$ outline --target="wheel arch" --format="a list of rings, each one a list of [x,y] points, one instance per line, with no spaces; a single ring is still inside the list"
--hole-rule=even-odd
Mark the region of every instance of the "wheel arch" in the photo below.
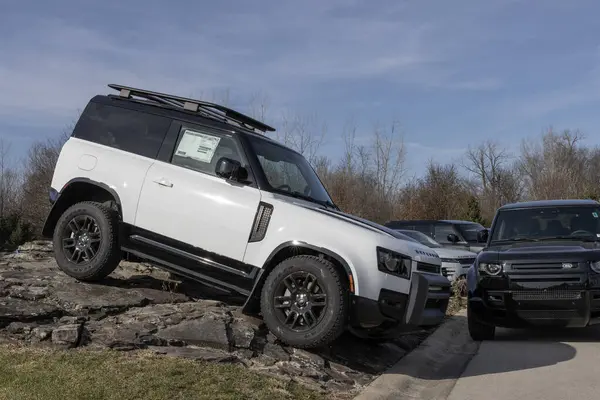
[[[257,314],[260,310],[260,298],[262,288],[267,277],[275,267],[282,261],[288,258],[299,255],[313,255],[323,257],[332,263],[343,278],[348,288],[350,293],[355,293],[357,286],[356,277],[347,261],[337,253],[325,248],[304,242],[296,241],[288,241],[276,247],[267,258],[258,274],[251,292],[242,308],[242,312],[248,314]]]
[[[122,218],[122,207],[120,199],[116,191],[104,183],[95,181],[88,178],[74,178],[65,184],[56,197],[42,229],[42,236],[48,238],[52,237],[54,229],[60,217],[69,206],[82,201],[95,201],[107,204],[118,212],[119,218]]]

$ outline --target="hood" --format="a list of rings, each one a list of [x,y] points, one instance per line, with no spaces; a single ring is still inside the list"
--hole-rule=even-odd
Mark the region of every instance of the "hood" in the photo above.
[[[500,247],[487,248],[480,253],[485,259],[494,259],[500,262],[505,261],[524,261],[528,260],[535,261],[564,261],[581,262],[591,260],[600,260],[600,250],[597,245],[592,246],[580,244],[576,242],[572,244],[538,244],[531,243]]]
[[[458,249],[442,248],[435,248],[433,249],[440,257],[447,258],[476,258],[476,253],[471,251]]]
[[[398,239],[410,245],[417,254],[428,257],[439,258],[435,251],[427,246],[415,241],[407,240],[404,235],[394,230],[363,218],[336,210],[331,209],[307,202],[308,203],[295,203],[301,206],[309,209],[344,221],[384,235]]]
[[[329,215],[329,216],[340,219],[358,226],[380,233],[386,234],[396,238],[403,239],[403,237],[399,235],[399,233],[382,225],[373,222],[356,216],[339,211],[330,209],[316,205],[317,204],[313,205],[312,203],[307,204],[303,203],[301,206],[323,214]]]

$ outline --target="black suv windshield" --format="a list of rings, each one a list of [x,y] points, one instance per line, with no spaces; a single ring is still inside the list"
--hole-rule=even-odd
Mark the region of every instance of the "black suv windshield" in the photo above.
[[[325,205],[329,205],[334,206],[332,200],[313,169],[308,162],[302,155],[278,145],[262,139],[253,136],[249,136],[249,140],[254,151],[262,167],[269,185],[277,192],[283,194],[307,199]]]
[[[399,232],[414,239],[420,243],[425,245],[431,248],[439,248],[443,247],[442,245],[437,242],[427,235],[417,231],[411,230],[399,230]]]
[[[499,211],[491,237],[491,242],[518,240],[528,240],[579,239],[598,240],[600,236],[600,209],[595,206],[561,206],[557,207],[545,207]]]
[[[477,235],[479,231],[485,229],[481,224],[475,223],[462,223],[454,225],[460,232],[464,239],[468,242],[477,242]]]

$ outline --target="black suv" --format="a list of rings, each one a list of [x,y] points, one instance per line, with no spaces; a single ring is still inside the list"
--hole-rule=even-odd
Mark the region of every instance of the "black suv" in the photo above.
[[[478,255],[467,276],[468,290],[468,324],[471,337],[475,340],[490,340],[494,338],[496,326],[515,328],[542,325],[568,327],[583,327],[600,322],[600,203],[590,200],[550,200],[509,204],[498,209],[490,230],[480,232],[480,239],[487,242],[485,247]]]
[[[480,224],[471,221],[457,220],[400,220],[396,221],[390,221],[385,224],[386,227],[396,230],[400,229],[420,231],[435,240],[443,246],[449,248],[458,248],[476,252],[480,251],[483,247],[483,243],[478,241],[478,233],[486,228]]]

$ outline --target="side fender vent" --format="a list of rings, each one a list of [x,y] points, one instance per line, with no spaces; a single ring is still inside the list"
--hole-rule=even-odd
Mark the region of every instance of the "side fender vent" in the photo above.
[[[249,242],[256,242],[261,241],[265,237],[268,227],[273,210],[273,206],[267,203],[261,202],[259,205],[252,228],[249,239]]]

